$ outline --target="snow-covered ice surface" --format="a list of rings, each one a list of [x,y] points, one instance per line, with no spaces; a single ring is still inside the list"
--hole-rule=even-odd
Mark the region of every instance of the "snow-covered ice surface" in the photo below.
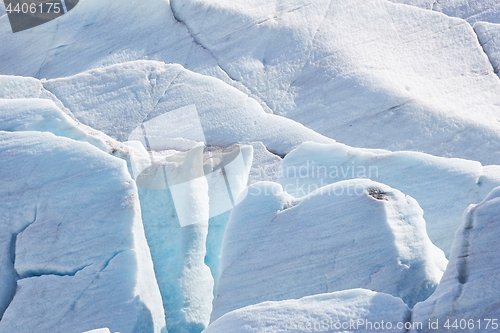
[[[415,200],[387,186],[366,179],[362,180],[348,180],[324,187],[301,199],[295,199],[284,192],[279,184],[268,182],[257,183],[249,187],[242,203],[233,209],[224,240],[223,247],[220,279],[211,319],[213,321],[232,310],[266,301],[277,301],[335,291],[357,288],[364,288],[400,297],[410,306],[427,298],[438,284],[447,263],[443,252],[432,244],[425,231],[425,222],[422,217],[422,211]]]
[[[332,141],[289,119],[265,113],[260,104],[245,94],[217,79],[191,72],[178,65],[171,65],[150,61],[139,61],[107,67],[103,69],[90,71],[67,78],[51,80],[44,83],[44,87],[56,96],[80,122],[99,130],[121,141],[129,140],[130,134],[143,123],[167,113],[193,105],[196,107],[207,144],[220,144],[245,143],[260,141],[270,150],[284,155],[295,146],[305,141],[328,142]]]
[[[310,323],[316,319],[396,321],[463,318],[480,320],[499,316],[496,232],[500,192],[500,181],[500,65],[500,3],[495,0],[265,0],[81,0],[71,12],[45,24],[13,35],[2,0],[0,6],[0,247],[0,332],[167,332],[174,333],[279,332],[291,319]],[[443,280],[439,283],[447,262],[443,250],[451,260]],[[305,328],[287,327],[296,332],[312,331]]]
[[[0,130],[12,132],[19,131],[26,131],[49,132],[59,136],[70,138],[79,141],[88,142],[97,147],[105,151],[107,147],[105,143],[89,133],[86,129],[60,110],[53,101],[46,99],[31,98],[33,99],[0,99],[0,107],[2,111],[0,115]]]
[[[392,2],[405,4],[441,12],[449,16],[462,18],[466,20],[471,24],[480,21],[484,21],[494,23],[500,23],[500,3],[495,0],[415,0],[388,0]]]
[[[14,35],[10,33],[6,15],[0,19],[0,44],[10,46],[0,49],[0,73],[29,75],[41,78],[52,78],[74,75],[85,70],[141,59],[149,59],[181,64],[189,70],[216,77],[252,96],[252,100],[269,111],[291,118],[324,135],[353,146],[377,148],[418,150],[437,155],[459,157],[492,164],[500,158],[499,96],[500,84],[478,42],[473,30],[465,21],[409,6],[395,4],[382,0],[359,0],[351,1],[329,0],[313,1],[296,0],[285,3],[275,1],[170,1],[156,0],[146,3],[139,1],[84,0],[67,15],[43,25]]]
[[[478,36],[479,41],[485,52],[486,52],[495,72],[500,76],[500,24],[493,24],[485,22],[478,22],[474,25],[474,29]],[[500,17],[500,11],[499,9],[498,17]]]
[[[499,249],[498,235],[500,231],[500,188],[496,188],[483,202],[477,205],[471,205],[464,215],[463,223],[457,231],[448,266],[440,284],[433,295],[425,301],[416,305],[413,312],[413,319],[416,321],[429,319],[434,322],[437,318],[443,328],[447,319],[451,327],[457,318],[459,326],[462,319],[468,320],[473,319],[473,331],[478,332],[482,331],[493,332],[497,329],[490,319],[494,319],[497,326],[500,315],[500,301],[497,292],[500,288],[499,269],[500,265],[498,253]],[[423,330],[420,332],[432,332],[432,330]]]
[[[28,132],[14,133],[0,132],[0,154],[2,161],[0,172],[0,205],[2,261],[0,299],[3,316],[0,322],[0,332],[79,332],[103,327],[122,332],[164,332],[165,323],[163,309],[141,220],[137,189],[127,170],[126,163],[86,144],[44,133]]]
[[[28,98],[1,99],[8,94],[8,89],[2,89],[6,86],[0,86],[0,107],[2,111],[0,114],[0,130],[11,132],[24,131],[48,132],[58,136],[64,137],[83,142],[87,142],[101,150],[126,161],[128,166],[129,172],[133,175],[132,161],[141,165],[149,162],[149,158],[145,158],[141,153],[134,148],[119,142],[101,132],[91,128],[76,121],[66,114],[50,99]],[[16,94],[18,98],[20,94]],[[0,82],[2,78],[0,75]]]
[[[52,99],[56,103],[58,107],[64,109],[64,107],[51,93],[44,89],[41,81],[37,79],[29,77],[14,76],[8,75],[0,75],[0,98],[9,99],[38,98],[48,99]]]
[[[418,150],[436,155],[466,158],[492,164],[499,160],[500,142],[500,83],[483,51],[471,26],[464,21],[429,11],[379,0],[329,1],[260,1],[226,0],[216,1],[194,0],[186,1],[172,0],[175,16],[186,24],[199,43],[205,46],[218,60],[219,65],[232,77],[242,82],[265,101],[275,112],[297,121],[322,134],[352,146],[398,150]]]
[[[168,1],[160,0],[144,1],[128,0],[118,2],[110,0],[82,0],[73,10],[58,19],[19,33],[12,34],[7,16],[0,17],[0,44],[9,46],[0,48],[0,73],[7,74],[29,76],[39,78],[51,78],[72,75],[90,69],[133,60],[144,59],[160,60],[182,64],[190,68],[207,71],[220,76],[225,76],[208,52],[195,43],[185,27],[173,17]]]
[[[401,191],[417,200],[424,211],[427,232],[431,240],[448,255],[454,238],[455,231],[460,225],[463,212],[471,204],[481,202],[493,188],[500,186],[500,166],[482,166],[479,162],[438,157],[416,152],[383,152],[349,147],[339,143],[329,144],[304,143],[285,157],[279,171],[279,182],[289,194],[301,197],[323,186],[347,179],[358,178],[368,178],[388,185]]]
[[[247,93],[251,94],[249,89],[232,79],[220,68],[210,52],[194,40],[183,23],[178,22],[174,17],[168,0],[154,0],[146,2],[138,0],[123,0],[118,2],[111,0],[81,0],[71,12],[57,19],[39,26],[13,35],[7,16],[0,17],[0,45],[9,45],[0,49],[0,74],[6,74],[28,76],[39,78],[52,78],[73,75],[87,70],[135,60],[155,60],[180,64],[194,71],[217,77]]]
[[[259,181],[270,181],[274,182],[277,181],[281,164],[283,160],[278,156],[269,152],[264,145],[260,142],[254,142],[256,143],[251,143],[253,147],[253,162],[252,167],[250,171],[248,184],[250,185]]]
[[[260,333],[264,332],[271,333],[286,332],[301,333],[318,331],[325,332],[337,332],[341,331],[346,333],[363,332],[375,332],[380,330],[370,329],[370,324],[378,323],[382,321],[389,322],[394,326],[391,332],[406,332],[405,328],[397,329],[397,323],[410,322],[410,310],[400,299],[386,294],[360,289],[350,290],[318,295],[310,296],[295,300],[288,300],[277,302],[266,302],[246,307],[227,313],[209,326],[203,333]]]

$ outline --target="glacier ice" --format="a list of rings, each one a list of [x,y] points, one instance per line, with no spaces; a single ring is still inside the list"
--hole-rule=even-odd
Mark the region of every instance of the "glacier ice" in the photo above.
[[[326,145],[313,143],[304,143],[285,157],[280,168],[278,181],[287,192],[297,197],[301,197],[323,186],[347,179],[358,178],[369,178],[400,190],[416,199],[424,211],[427,231],[431,240],[448,255],[452,244],[455,232],[461,222],[462,213],[470,204],[482,201],[492,189],[500,185],[500,166],[482,166],[479,162],[438,157],[416,152],[402,152],[376,151],[349,147],[339,143]]]
[[[270,106],[274,112],[294,120],[324,135],[352,146],[398,150],[416,150],[440,156],[465,158],[493,165],[500,158],[500,128],[497,121],[500,117],[500,82],[493,72],[472,28],[466,21],[429,11],[379,0],[331,1],[263,1],[221,0],[216,2],[204,0],[172,0],[173,13],[186,24],[196,39],[216,57],[220,66],[232,77],[243,83]]]
[[[123,144],[117,141],[103,133],[78,122],[62,111],[52,99],[26,98],[1,99],[7,95],[8,89],[1,89],[5,86],[0,86],[0,108],[2,109],[0,116],[0,130],[11,132],[26,131],[47,132],[55,135],[72,139],[77,141],[86,142],[111,155],[122,159],[126,161],[130,174],[133,174],[134,167],[142,166],[148,163],[149,159],[145,157],[139,150],[142,146],[138,145]]]
[[[500,5],[497,0],[286,0],[149,0],[83,0],[70,14],[31,30],[13,34],[0,0],[0,244],[0,332],[161,332],[198,333],[208,325],[215,296],[215,309],[206,332],[281,332],[284,321],[331,317],[345,320],[355,317],[400,321],[454,318],[498,316],[495,228],[498,202],[500,179],[500,156],[499,31]],[[437,285],[447,261],[431,241],[449,255],[450,261],[441,285]],[[319,176],[323,168],[337,173]],[[419,301],[410,317],[409,307]],[[470,203],[463,224],[461,215]],[[279,173],[293,169],[297,175]]]
[[[185,27],[174,19],[168,1],[153,0],[146,3],[134,0],[126,0],[118,2],[107,0],[83,0],[72,11],[60,18],[21,33],[12,34],[7,16],[0,17],[0,44],[10,46],[0,48],[0,73],[5,74],[29,76],[39,78],[51,78],[72,75],[86,70],[133,60],[150,59],[182,64],[192,69],[203,70],[220,77],[226,76],[217,66],[216,62],[208,52],[195,43]],[[24,59],[22,63],[17,60]]]
[[[186,163],[179,163],[184,153],[176,151],[171,157],[170,179],[166,181],[161,177],[155,180],[157,184],[151,184],[148,176],[143,174],[137,183],[141,189],[141,197],[142,213],[149,244],[155,263],[156,274],[165,304],[166,316],[174,332],[182,327],[191,331],[201,331],[208,323],[213,293],[213,278],[217,279],[222,239],[229,214],[220,214],[231,209],[232,205],[225,196],[220,185],[220,169],[192,182],[181,182],[177,180],[190,176],[175,172],[184,168],[190,173],[195,169],[186,167]],[[145,169],[152,167],[149,154],[140,142],[128,142],[124,145],[100,132],[95,130],[72,119],[58,108],[53,100],[36,98],[41,95],[28,95],[26,99],[1,99],[0,105],[5,111],[0,117],[0,129],[11,131],[45,131],[89,143],[108,153],[124,159],[129,166],[129,172],[137,177]],[[246,185],[252,157],[251,146],[242,146],[238,150],[242,155],[224,166],[225,172],[229,174],[228,181],[232,197],[236,198]],[[155,219],[169,218],[170,214],[162,217],[161,213],[166,209],[176,216],[172,222],[180,227],[192,224],[206,224],[198,227],[204,230],[185,230],[180,232],[185,240],[165,245],[163,241],[177,238],[178,233],[171,231],[163,225],[156,229]],[[167,259],[177,268],[179,262],[185,262],[188,268],[181,272],[183,266],[164,274],[164,257],[172,255],[169,250],[179,253]],[[212,151],[209,159],[202,162],[222,163],[227,153],[222,154]],[[147,200],[166,206],[159,209],[148,210],[151,206]],[[22,97],[19,95],[9,94],[9,90],[4,88],[2,97]],[[175,285],[176,274],[183,274],[180,284]],[[192,216],[197,216],[201,213],[199,221],[190,221]],[[210,207],[203,218],[203,205]],[[213,217],[209,227],[206,226],[209,216]],[[184,114],[171,114],[182,118]],[[203,191],[203,181],[208,187]],[[169,199],[173,202],[173,206],[169,206]],[[182,303],[175,302],[181,298]],[[159,143],[164,137],[159,137]],[[193,236],[194,242],[189,241]],[[200,206],[198,210],[192,208]]]
[[[441,12],[449,16],[461,18],[467,20],[470,24],[474,24],[479,21],[483,21],[495,23],[500,23],[500,4],[495,0],[442,0],[438,1],[434,0],[388,0],[392,2],[405,4],[415,6],[426,9],[430,9],[436,11]]]
[[[14,38],[8,32],[7,18],[0,20],[0,44],[13,46],[0,49],[0,56],[3,60],[0,72],[50,78],[58,78],[93,69],[96,75],[105,66],[141,59],[148,59],[180,64],[193,71],[216,77],[239,89],[261,107],[295,120],[322,134],[350,145],[397,150],[417,150],[441,156],[450,156],[476,160],[486,164],[495,163],[500,142],[498,125],[500,84],[494,75],[471,27],[465,21],[430,11],[391,3],[385,0],[353,1],[348,2],[337,0],[273,2],[243,1],[168,1],[155,0],[146,5],[139,1],[129,0],[120,2],[88,0],[63,17]],[[102,6],[122,17],[104,18],[100,10]],[[139,12],[150,17],[131,20],[131,13]],[[120,95],[120,83],[114,83],[115,97]],[[484,8],[498,8],[490,1]],[[18,59],[25,59],[21,64],[15,65]],[[483,6],[479,0],[473,6]],[[123,23],[134,20],[133,25]]]
[[[208,222],[188,225],[182,228],[177,218],[176,211],[170,191],[167,186],[165,189],[157,189],[139,188],[143,223],[154,264],[155,273],[161,293],[169,332],[200,332],[208,323],[213,295],[213,279],[209,268],[205,265],[204,260],[206,252],[205,244],[208,232]],[[199,203],[204,205],[205,213],[208,220],[208,194],[203,192],[198,195],[205,195],[206,201]]]
[[[266,301],[275,301],[355,288],[365,288],[402,298],[410,306],[425,299],[432,293],[439,282],[447,263],[443,252],[432,244],[425,231],[425,222],[422,217],[422,211],[415,200],[390,187],[365,179],[355,179],[326,186],[300,199],[295,199],[283,191],[278,183],[262,182],[251,185],[241,203],[234,208],[225,234],[222,253],[221,274],[211,319],[213,321],[232,310]]]
[[[187,152],[177,152],[162,158],[156,157],[154,163],[144,167],[136,177],[141,204],[144,227],[152,255],[156,275],[162,295],[169,332],[199,332],[207,326],[212,308],[214,285],[218,278],[221,246],[229,211],[233,208],[234,202],[226,202],[225,197],[237,197],[246,186],[252,161],[252,146],[244,146],[226,151],[216,151],[214,146],[206,153],[204,144],[198,144]]]
[[[2,222],[2,282],[0,291],[3,316],[0,322],[0,332],[30,332],[39,331],[62,332],[78,332],[107,326],[115,331],[134,332],[164,332],[165,323],[163,309],[142,224],[136,186],[127,171],[125,162],[109,155],[86,143],[81,143],[47,133],[28,132],[10,133],[0,131],[0,153],[2,157],[0,197],[0,215]]]
[[[400,299],[386,294],[360,289],[354,289],[305,297],[298,299],[293,299],[274,302],[265,302],[235,310],[224,315],[210,325],[203,333],[265,333],[292,332],[301,333],[318,331],[329,332],[375,332],[380,330],[373,329],[374,326],[380,328],[381,322],[385,321],[384,328],[390,323],[392,332],[406,332],[405,328],[398,329],[396,325],[408,323],[410,319],[410,310]]]
[[[473,330],[477,332],[482,331],[495,332],[495,328],[491,321],[493,318],[497,323],[500,315],[500,302],[497,291],[500,287],[499,272],[498,241],[500,209],[500,188],[496,188],[479,204],[470,206],[464,215],[463,222],[457,231],[450,257],[450,261],[440,284],[433,295],[425,301],[416,305],[413,311],[413,317],[415,321],[430,320],[434,323],[437,319],[443,328],[448,319],[450,326],[457,320],[459,327],[463,327],[464,318],[468,328],[469,320],[473,320]],[[433,332],[427,328],[419,332]]]
[[[100,329],[96,329],[91,331],[83,332],[86,333],[112,333],[108,330],[110,329],[104,328]]]
[[[280,156],[270,153],[267,149],[262,142],[254,142],[249,144],[251,144],[254,152],[253,157],[253,161],[249,176],[248,185],[261,181],[270,181],[274,182],[277,181],[282,159]]]
[[[500,24],[493,24],[485,22],[478,22],[474,25],[474,29],[478,36],[479,41],[482,47],[488,56],[493,67],[494,72],[500,75]],[[500,8],[499,10],[499,17],[500,15]]]
[[[59,109],[55,103],[49,99],[32,98],[28,99],[0,99],[0,107],[3,111],[0,115],[0,130],[12,132],[23,131],[49,132],[58,136],[70,138],[79,141],[88,142],[102,150],[107,150],[106,144],[95,135],[83,125],[79,124]]]
[[[44,83],[44,87],[58,98],[80,122],[103,132],[120,141],[137,140],[135,131],[142,124],[172,111],[177,114],[170,119],[183,116],[182,110],[189,111],[193,106],[196,108],[206,143],[210,145],[245,143],[260,141],[271,151],[284,155],[297,145],[305,141],[312,141],[324,143],[335,142],[291,120],[264,112],[259,103],[238,90],[215,78],[190,72],[179,65],[172,65],[151,61],[137,61],[85,72],[68,78],[50,80]],[[200,135],[188,138],[192,141],[200,140]],[[179,148],[174,145],[167,148]],[[158,148],[167,149],[166,145]]]

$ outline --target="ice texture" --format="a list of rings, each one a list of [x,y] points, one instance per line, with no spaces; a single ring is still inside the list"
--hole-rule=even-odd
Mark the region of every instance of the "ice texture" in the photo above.
[[[467,20],[470,24],[474,24],[479,21],[483,21],[495,23],[500,23],[500,4],[495,0],[438,0],[440,1],[432,0],[388,0],[392,2],[405,4],[436,11],[454,17],[458,17]]]
[[[242,146],[226,152],[212,150],[204,151],[205,146],[201,143],[187,152],[176,152],[148,166],[137,176],[144,226],[154,262],[155,271],[163,299],[169,332],[200,332],[208,325],[211,311],[215,284],[219,275],[221,244],[229,214],[237,198],[246,186],[252,162],[253,150],[251,146]],[[215,164],[220,166],[215,170],[210,167]]]
[[[265,102],[275,113],[297,121],[319,133],[351,146],[397,150],[417,150],[435,155],[477,160],[485,164],[493,164],[500,159],[500,150],[500,83],[480,45],[472,28],[466,21],[429,11],[379,0],[362,0],[274,1],[220,0],[216,2],[207,0],[171,0],[174,15],[185,24],[199,43],[211,51],[220,66],[233,78],[243,83]]]
[[[278,183],[262,182],[251,185],[241,203],[233,209],[224,240],[222,253],[221,274],[211,319],[213,321],[232,310],[266,301],[277,301],[328,292],[357,288],[364,288],[393,295],[401,298],[410,306],[429,297],[439,282],[447,263],[443,252],[432,244],[426,233],[422,211],[415,200],[385,185],[364,179],[360,180],[349,180],[326,186],[300,199],[295,199],[285,192]]]
[[[137,61],[86,72],[67,78],[51,80],[44,83],[44,87],[56,96],[80,122],[99,130],[120,141],[137,140],[135,133],[142,124],[174,112],[171,122],[183,116],[183,110],[191,115],[192,107],[196,108],[198,117],[191,120],[201,123],[203,137],[193,130],[186,131],[191,137],[181,136],[180,138],[195,141],[205,139],[207,145],[220,145],[261,141],[270,151],[285,154],[303,141],[312,141],[326,143],[333,141],[291,120],[264,112],[260,104],[245,94],[215,78],[194,73],[185,69],[179,65],[168,65],[163,63],[150,61]],[[154,146],[158,149],[180,149],[174,146]],[[162,143],[168,142],[166,136]]]
[[[390,323],[392,332],[406,332],[405,328],[397,329],[397,323],[404,324],[410,322],[410,310],[400,299],[386,294],[360,289],[315,295],[296,299],[273,302],[265,302],[235,310],[224,315],[210,325],[203,333],[258,333],[262,332],[271,333],[286,332],[301,333],[318,331],[327,332],[337,332],[341,331],[346,333],[363,332],[378,332],[373,328],[385,321],[384,328]]]
[[[478,22],[474,25],[474,29],[478,36],[479,41],[482,47],[488,56],[493,68],[494,72],[500,75],[500,24],[493,24],[485,22]],[[499,11],[499,18],[500,16],[500,9]]]
[[[279,182],[287,192],[297,197],[303,196],[323,186],[347,179],[360,178],[368,178],[391,186],[413,197],[424,211],[427,232],[431,240],[448,255],[450,251],[456,229],[460,226],[463,211],[471,204],[481,202],[493,188],[500,186],[500,166],[482,166],[479,162],[438,157],[416,152],[402,152],[376,151],[349,147],[339,143],[327,145],[312,143],[305,143],[284,157],[279,173]]]
[[[0,332],[78,332],[103,327],[122,332],[165,332],[165,318],[151,258],[142,226],[137,189],[127,170],[125,162],[109,155],[86,143],[81,143],[47,133],[26,132],[10,133],[0,131],[0,154],[2,161],[0,172],[0,206],[2,261],[0,299],[3,316],[0,322]]]
[[[498,242],[500,209],[500,188],[495,188],[484,201],[476,205],[471,205],[464,214],[463,223],[457,231],[450,257],[450,261],[440,284],[433,295],[425,301],[416,305],[413,311],[413,317],[415,321],[438,321],[441,329],[447,322],[453,330],[454,321],[460,327],[464,327],[464,320],[467,328],[477,332],[481,331],[494,332],[498,327],[498,319],[500,315],[500,303],[497,291],[500,287],[499,272]],[[428,327],[418,332],[433,332]],[[468,326],[472,318],[473,327]]]

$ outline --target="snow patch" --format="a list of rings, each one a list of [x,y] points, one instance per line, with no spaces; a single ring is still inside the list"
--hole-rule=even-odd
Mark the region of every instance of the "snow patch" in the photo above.
[[[202,45],[211,51],[221,67],[232,77],[242,82],[266,103],[276,113],[297,121],[319,133],[352,146],[398,150],[416,150],[440,156],[465,158],[493,165],[500,157],[500,128],[498,121],[500,117],[500,83],[494,74],[471,26],[465,21],[429,11],[378,0],[334,1],[264,1],[224,0],[219,1],[197,0],[182,1],[171,0],[175,16],[184,22]]]
[[[79,121],[105,133],[120,141],[141,140],[141,126],[155,119],[151,125],[165,129],[172,128],[172,123],[178,123],[193,113],[193,106],[199,115],[194,119],[201,122],[194,127],[201,126],[206,145],[223,145],[261,141],[270,151],[285,154],[303,141],[312,141],[325,143],[334,142],[291,120],[266,113],[258,103],[245,94],[217,79],[191,72],[178,65],[172,65],[151,61],[137,61],[86,72],[65,79],[48,80],[43,86],[58,97]],[[201,133],[192,126],[182,133],[189,132],[189,137],[179,137],[180,132],[173,138],[195,141],[203,137]],[[158,149],[179,148],[175,146],[164,146],[170,141],[164,140]],[[167,118],[170,124],[160,127],[164,122],[155,120]],[[160,132],[162,136],[166,138],[164,132]]]
[[[278,302],[265,302],[235,310],[224,315],[210,325],[203,333],[227,333],[232,332],[249,333],[265,332],[269,333],[290,332],[302,333],[315,331],[334,332],[371,332],[370,328],[382,322],[391,323],[391,332],[406,332],[406,330],[396,328],[396,324],[408,322],[410,317],[410,309],[399,299],[386,294],[360,289],[354,289],[332,293],[310,296],[295,300],[286,300]]]
[[[430,239],[448,255],[453,241],[454,233],[460,224],[462,213],[470,204],[482,201],[491,190],[500,185],[500,167],[496,166],[483,167],[479,162],[456,159],[450,159],[413,152],[383,152],[349,147],[338,143],[327,145],[312,143],[305,143],[284,157],[279,173],[279,182],[287,192],[297,197],[301,197],[323,186],[347,179],[368,178],[388,185],[412,196],[423,209]]]

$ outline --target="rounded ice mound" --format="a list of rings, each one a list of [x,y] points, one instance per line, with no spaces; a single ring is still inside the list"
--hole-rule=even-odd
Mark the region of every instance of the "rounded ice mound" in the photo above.
[[[302,142],[307,141],[328,143],[335,142],[291,120],[264,112],[260,104],[246,94],[215,78],[195,73],[175,64],[167,64],[155,61],[134,61],[85,72],[70,77],[45,81],[44,87],[56,96],[80,122],[104,133],[120,141],[137,140],[154,150],[174,149],[183,150],[191,148],[188,144],[202,141],[209,145],[217,145],[221,143],[246,143],[256,141],[262,141],[270,151],[285,154]],[[144,132],[148,133],[148,144],[144,139]]]
[[[491,190],[500,185],[500,166],[482,166],[479,162],[467,160],[438,157],[418,152],[393,152],[349,147],[340,143],[324,144],[305,142],[290,153],[282,160],[278,181],[287,192],[297,197],[303,196],[325,185],[353,178],[368,178],[388,185],[401,191],[417,200],[424,212],[427,232],[433,243],[449,255],[455,232],[460,225],[463,211],[471,204],[481,202]]]
[[[376,327],[387,329],[394,333],[405,332],[404,325],[410,325],[410,309],[398,298],[385,294],[362,289],[355,289],[346,291],[310,296],[299,299],[286,300],[278,302],[265,302],[233,311],[221,317],[209,326],[203,333],[250,333],[265,332],[269,333],[288,332],[300,333],[305,332],[366,332]],[[398,330],[398,325],[403,328]]]
[[[414,199],[388,186],[365,179],[343,181],[323,187],[303,198],[295,199],[284,192],[279,184],[263,182],[250,186],[242,202],[234,208],[227,229],[223,245],[221,274],[212,316],[212,321],[235,309],[265,301],[277,301],[322,293],[358,288],[364,288],[393,295],[401,298],[410,306],[429,297],[439,282],[447,263],[443,252],[432,244],[426,233],[422,210]]]

